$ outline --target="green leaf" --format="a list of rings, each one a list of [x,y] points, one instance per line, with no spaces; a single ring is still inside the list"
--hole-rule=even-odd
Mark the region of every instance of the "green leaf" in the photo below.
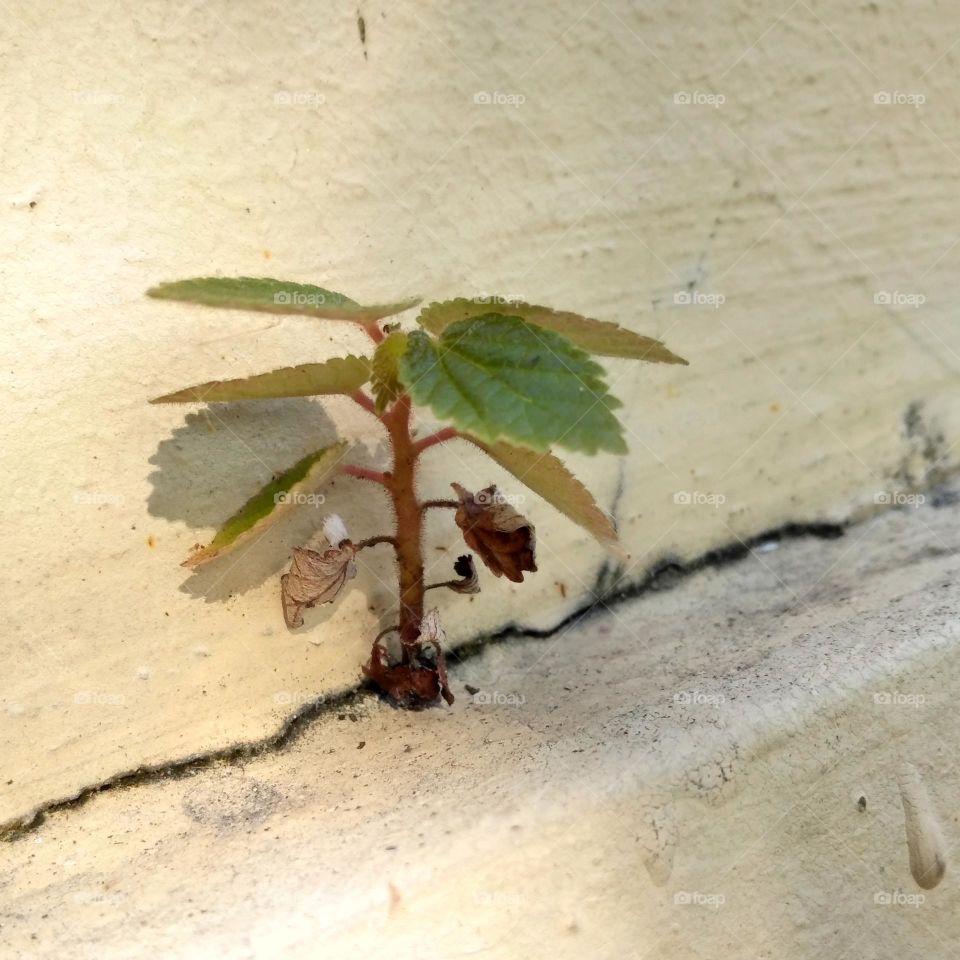
[[[661,341],[637,334],[612,322],[596,320],[574,313],[556,311],[548,307],[510,301],[505,298],[485,298],[494,301],[496,313],[517,316],[528,322],[561,334],[589,353],[605,356],[643,360],[649,362],[687,365],[687,361],[671,352]],[[430,304],[421,311],[417,321],[433,334],[439,335],[451,324],[466,318],[482,315],[491,312],[491,303],[460,298]]]
[[[402,393],[403,387],[399,379],[398,367],[400,359],[406,350],[408,341],[407,335],[400,331],[394,331],[379,344],[374,355],[372,365],[372,385],[376,400],[376,411],[381,412]]]
[[[306,315],[320,318],[349,320],[361,323],[369,323],[413,307],[421,301],[418,297],[390,304],[364,306],[341,294],[313,285],[267,278],[232,278],[206,277],[163,283],[148,290],[147,295],[154,298],[188,302],[216,307],[284,314]]]
[[[241,507],[222,527],[208,546],[193,553],[182,565],[193,567],[223,555],[247,541],[285,513],[297,503],[297,495],[312,492],[338,465],[349,445],[345,440],[306,456],[265,486]]]
[[[480,448],[501,466],[562,513],[589,532],[607,549],[621,560],[627,558],[610,518],[599,507],[590,493],[559,459],[548,452],[539,453],[502,442],[487,444],[473,437],[464,437]]]
[[[504,438],[541,451],[554,444],[592,454],[602,450],[619,453],[627,452],[621,427],[612,411],[621,404],[607,392],[601,367],[564,337],[513,317],[490,313],[449,325],[436,340],[419,330],[408,335],[408,348],[400,362],[400,379],[416,402],[430,407],[436,416],[490,444]]]
[[[245,378],[207,382],[153,399],[150,403],[219,402],[241,400],[353,393],[370,378],[371,363],[368,358],[350,355],[325,361],[278,369],[270,372]]]

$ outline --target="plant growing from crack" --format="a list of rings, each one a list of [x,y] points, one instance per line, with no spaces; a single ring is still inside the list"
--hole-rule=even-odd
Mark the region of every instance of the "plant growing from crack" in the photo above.
[[[374,347],[372,356],[347,355],[243,378],[208,382],[156,398],[152,403],[221,402],[324,395],[348,396],[381,424],[388,438],[393,460],[382,472],[344,461],[350,445],[345,439],[310,454],[279,474],[227,521],[208,546],[196,550],[183,564],[192,567],[215,559],[246,542],[325,481],[339,473],[375,484],[388,494],[395,518],[394,531],[354,542],[340,517],[327,517],[323,529],[326,546],[313,539],[294,549],[289,571],[280,578],[284,617],[290,629],[303,625],[302,610],[334,600],[347,580],[355,576],[357,552],[385,543],[395,551],[399,588],[398,623],[376,637],[364,674],[401,705],[415,708],[442,698],[452,704],[444,660],[445,636],[436,610],[425,610],[425,592],[442,586],[464,594],[480,591],[471,554],[458,558],[455,579],[427,585],[424,574],[423,527],[426,510],[451,508],[466,542],[496,576],[522,583],[525,572],[536,572],[534,527],[491,486],[474,493],[454,481],[455,500],[419,500],[417,481],[418,461],[429,449],[457,438],[471,443],[595,537],[613,553],[623,556],[613,525],[588,491],[549,450],[554,446],[588,454],[626,452],[622,428],[613,412],[621,405],[608,391],[603,370],[590,355],[669,363],[687,363],[659,342],[608,322],[503,298],[457,299],[432,303],[419,312],[416,329],[407,332],[383,320],[420,304],[419,298],[369,307],[315,285],[256,278],[198,278],[158,285],[147,292],[152,297],[211,306],[352,322],[367,334]],[[430,414],[440,427],[421,436],[415,426],[414,414]],[[395,633],[399,641],[391,652],[384,637]]]

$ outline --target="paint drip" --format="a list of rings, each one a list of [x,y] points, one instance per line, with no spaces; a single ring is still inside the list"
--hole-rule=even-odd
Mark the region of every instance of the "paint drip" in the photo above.
[[[946,846],[941,829],[924,784],[917,769],[911,764],[903,763],[900,768],[898,780],[904,812],[910,871],[916,883],[923,889],[933,889],[940,883],[946,871],[947,863]]]

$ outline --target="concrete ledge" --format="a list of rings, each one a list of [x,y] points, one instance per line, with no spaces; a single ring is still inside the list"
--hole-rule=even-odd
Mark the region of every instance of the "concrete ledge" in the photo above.
[[[95,957],[421,956],[700,958],[947,955],[957,936],[958,897],[951,871],[938,889],[921,891],[910,876],[896,770],[905,761],[917,767],[950,847],[957,830],[960,661],[957,656],[957,574],[960,513],[953,490],[916,509],[888,513],[851,528],[839,539],[808,538],[761,544],[741,561],[710,568],[565,627],[550,638],[494,644],[454,668],[456,706],[417,714],[397,712],[368,694],[305,725],[279,749],[246,760],[178,771],[55,812],[2,848],[2,939],[11,955]]]

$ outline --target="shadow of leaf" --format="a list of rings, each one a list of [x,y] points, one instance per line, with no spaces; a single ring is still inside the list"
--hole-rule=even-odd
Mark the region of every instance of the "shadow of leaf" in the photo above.
[[[212,405],[186,415],[184,422],[159,447],[149,462],[156,467],[148,479],[153,488],[148,500],[148,513],[193,527],[218,528],[279,471],[284,470],[307,453],[335,442],[335,427],[319,403],[307,398],[291,399]],[[221,602],[262,584],[288,562],[292,547],[306,541],[319,528],[325,514],[357,515],[358,481],[340,476],[322,486],[320,502],[293,509],[251,542],[191,573],[180,589],[207,602]],[[363,491],[363,523],[385,532],[392,524],[386,499],[372,487]],[[387,452],[380,448],[369,454],[361,445],[350,452],[351,462],[373,465],[384,460]],[[197,539],[210,539],[207,529]],[[377,581],[367,585],[376,593]]]

